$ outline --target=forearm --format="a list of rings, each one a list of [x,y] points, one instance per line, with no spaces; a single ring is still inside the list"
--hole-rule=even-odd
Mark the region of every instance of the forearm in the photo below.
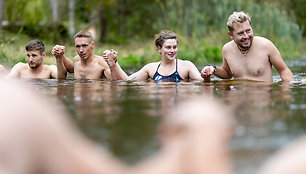
[[[216,72],[215,70],[214,75],[222,79],[228,79],[232,78],[232,75],[228,72],[222,67],[216,67]]]
[[[128,78],[127,74],[125,73],[119,65],[120,64],[116,63],[112,66],[110,66],[111,76],[112,76],[112,80],[127,80]]]
[[[279,71],[280,77],[281,77],[283,81],[290,81],[294,80],[293,74],[292,73],[289,68],[288,68],[284,70],[280,72]]]
[[[65,79],[67,74],[67,70],[64,64],[64,60],[61,58],[56,58],[57,70],[57,78],[60,79]]]

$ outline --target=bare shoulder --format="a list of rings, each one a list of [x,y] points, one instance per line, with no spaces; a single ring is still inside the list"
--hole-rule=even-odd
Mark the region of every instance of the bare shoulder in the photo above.
[[[191,61],[187,60],[183,60],[177,59],[179,66],[190,67],[191,66],[195,66]]]
[[[74,57],[73,60],[74,64],[76,62],[80,62],[80,57],[78,55]]]
[[[57,66],[53,65],[44,65],[45,69],[52,70],[57,69]]]
[[[13,69],[15,69],[18,70],[16,69],[21,70],[29,68],[28,67],[28,65],[29,64],[20,62],[13,66]]]
[[[151,62],[153,63],[149,63],[145,65],[142,69],[149,70],[147,71],[152,70],[156,70],[158,65],[161,63],[159,62]]]
[[[264,46],[275,45],[272,43],[273,42],[268,39],[260,36],[255,36],[253,41],[256,43],[260,43],[259,44]]]
[[[233,40],[229,42],[228,42],[223,46],[222,51],[224,53],[226,53],[228,51],[232,51],[232,48],[236,45],[234,41]]]
[[[107,63],[103,58],[102,56],[94,55],[94,61],[96,62],[101,66],[105,68],[109,68],[108,64]]]

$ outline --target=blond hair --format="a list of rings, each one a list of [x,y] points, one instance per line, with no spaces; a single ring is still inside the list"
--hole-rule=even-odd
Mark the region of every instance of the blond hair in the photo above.
[[[251,18],[248,14],[243,12],[244,11],[239,11],[241,12],[233,12],[229,17],[227,23],[228,28],[231,33],[232,33],[234,29],[233,30],[233,25],[234,23],[241,24],[245,22],[245,21],[249,21],[250,25],[251,23]]]
[[[91,32],[84,30],[82,30],[78,32],[74,37],[75,40],[77,37],[83,37],[87,38],[92,42],[93,41],[93,37],[91,33]]]

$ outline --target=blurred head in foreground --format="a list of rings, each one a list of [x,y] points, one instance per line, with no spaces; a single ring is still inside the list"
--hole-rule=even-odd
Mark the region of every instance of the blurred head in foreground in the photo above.
[[[204,173],[215,174],[231,174],[231,169],[227,147],[229,138],[231,134],[231,117],[223,105],[205,96],[178,105],[178,109],[173,111],[170,115],[163,118],[159,131],[162,141],[160,150],[157,151],[154,156],[142,161],[138,164],[134,166],[128,166],[122,163],[111,155],[105,152],[83,136],[71,123],[67,118],[61,106],[51,99],[38,95],[36,91],[32,91],[19,82],[11,82],[0,80],[0,85],[2,90],[0,90],[0,121],[0,173],[13,174],[31,174],[35,173],[58,174],[123,174],[121,173],[130,174],[200,174]]]
[[[160,133],[163,144],[169,144],[172,142],[181,143],[184,150],[182,153],[183,165],[183,173],[203,173],[220,174],[231,173],[231,165],[229,161],[228,142],[232,133],[233,123],[233,118],[230,110],[217,101],[208,96],[202,96],[200,97],[194,97],[193,99],[179,105],[178,105],[177,110],[173,111],[169,116],[165,118],[160,126]],[[204,164],[210,164],[208,165],[202,165]]]

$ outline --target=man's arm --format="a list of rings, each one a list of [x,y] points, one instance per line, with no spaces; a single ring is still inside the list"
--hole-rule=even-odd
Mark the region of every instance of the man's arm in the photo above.
[[[233,77],[226,59],[226,50],[225,45],[222,50],[223,60],[223,65],[221,67],[209,65],[204,67],[201,72],[202,79],[203,77],[205,82],[210,80],[210,75],[212,75],[212,74],[222,79],[229,79]]]
[[[55,45],[57,46],[54,46],[51,52],[55,57],[56,58],[57,68],[57,78],[61,79],[65,79],[67,74],[67,71],[71,73],[75,72],[74,71],[74,66],[72,61],[66,57],[64,55],[65,51],[65,47],[63,46]]]
[[[18,63],[15,65],[14,66],[11,70],[6,76],[5,78],[19,78],[20,76],[20,71],[23,69],[24,63],[18,62],[20,63]]]
[[[128,79],[128,75],[124,72],[120,66],[117,61],[117,52],[113,50],[105,50],[103,53],[103,57],[104,59],[107,63],[109,67],[109,71],[108,68],[105,72],[105,76],[110,79],[115,80],[126,80]]]
[[[268,41],[269,55],[269,59],[271,63],[275,68],[278,72],[283,81],[290,81],[294,80],[294,79],[293,75],[291,71],[284,62],[282,58],[280,53],[273,43],[270,41]]]

